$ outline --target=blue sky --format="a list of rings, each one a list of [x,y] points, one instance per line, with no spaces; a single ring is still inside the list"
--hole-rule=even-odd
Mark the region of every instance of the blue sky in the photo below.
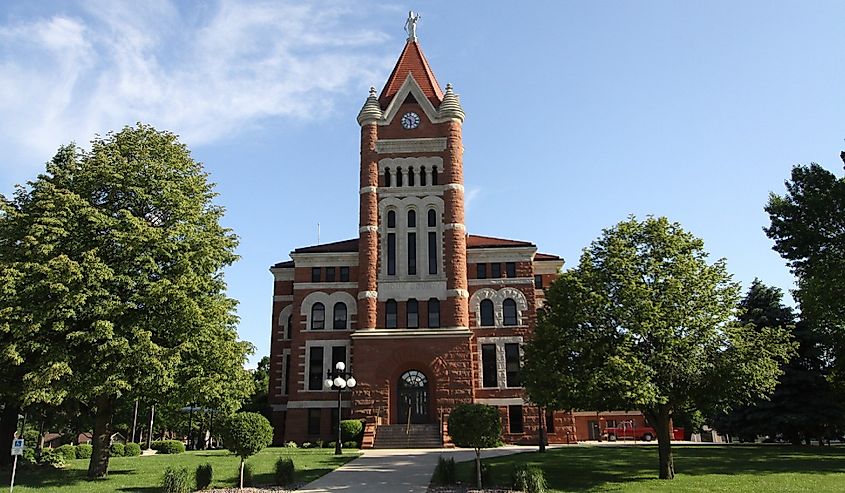
[[[599,232],[630,215],[665,215],[704,239],[712,258],[727,257],[729,269],[746,288],[754,277],[787,290],[793,279],[761,229],[769,222],[762,208],[770,191],[781,193],[792,164],[816,162],[841,175],[839,152],[845,148],[844,3],[839,1],[655,2],[520,2],[420,1],[414,4],[381,2],[46,2],[5,1],[0,6],[0,187],[2,194],[37,174],[59,146],[140,121],[178,133],[211,174],[227,212],[225,222],[241,237],[240,261],[226,272],[231,296],[239,300],[240,335],[258,347],[251,363],[269,352],[272,277],[267,268],[297,247],[316,243],[318,222],[323,243],[357,236],[359,130],[355,118],[371,84],[380,90],[404,44],[403,25],[409,9],[421,11],[418,39],[442,86],[451,81],[467,113],[464,132],[468,230],[472,233],[534,241],[542,251],[562,255],[570,267]]]

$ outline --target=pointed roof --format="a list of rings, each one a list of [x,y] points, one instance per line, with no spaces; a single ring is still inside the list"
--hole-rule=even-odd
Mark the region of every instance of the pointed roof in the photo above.
[[[386,109],[392,99],[399,90],[409,74],[413,77],[425,95],[436,109],[443,100],[443,94],[430,66],[417,42],[413,40],[408,40],[396,64],[379,97],[379,103],[382,109]]]

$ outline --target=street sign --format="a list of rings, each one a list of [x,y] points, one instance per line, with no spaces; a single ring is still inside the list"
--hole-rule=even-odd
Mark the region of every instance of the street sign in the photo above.
[[[14,439],[11,450],[11,455],[18,456],[23,454],[24,444],[24,439]]]

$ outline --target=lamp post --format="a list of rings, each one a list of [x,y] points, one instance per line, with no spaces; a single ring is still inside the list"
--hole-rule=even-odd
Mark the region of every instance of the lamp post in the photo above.
[[[340,427],[341,418],[341,392],[345,389],[353,389],[357,383],[351,372],[345,371],[345,362],[337,362],[334,369],[327,371],[327,377],[324,383],[325,389],[337,390],[337,397],[338,401],[337,414],[338,418],[337,423],[337,438],[334,455],[342,455],[341,426]]]

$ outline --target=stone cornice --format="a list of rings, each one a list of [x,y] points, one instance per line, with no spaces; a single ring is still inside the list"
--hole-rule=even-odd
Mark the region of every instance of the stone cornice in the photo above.
[[[467,327],[451,327],[449,328],[402,329],[385,329],[381,328],[361,330],[354,331],[351,335],[352,339],[365,338],[377,339],[426,338],[465,337],[471,337],[472,333]]]
[[[394,154],[424,152],[440,152],[446,150],[447,140],[444,136],[434,138],[389,139],[381,139],[376,142],[376,152],[380,154]]]

